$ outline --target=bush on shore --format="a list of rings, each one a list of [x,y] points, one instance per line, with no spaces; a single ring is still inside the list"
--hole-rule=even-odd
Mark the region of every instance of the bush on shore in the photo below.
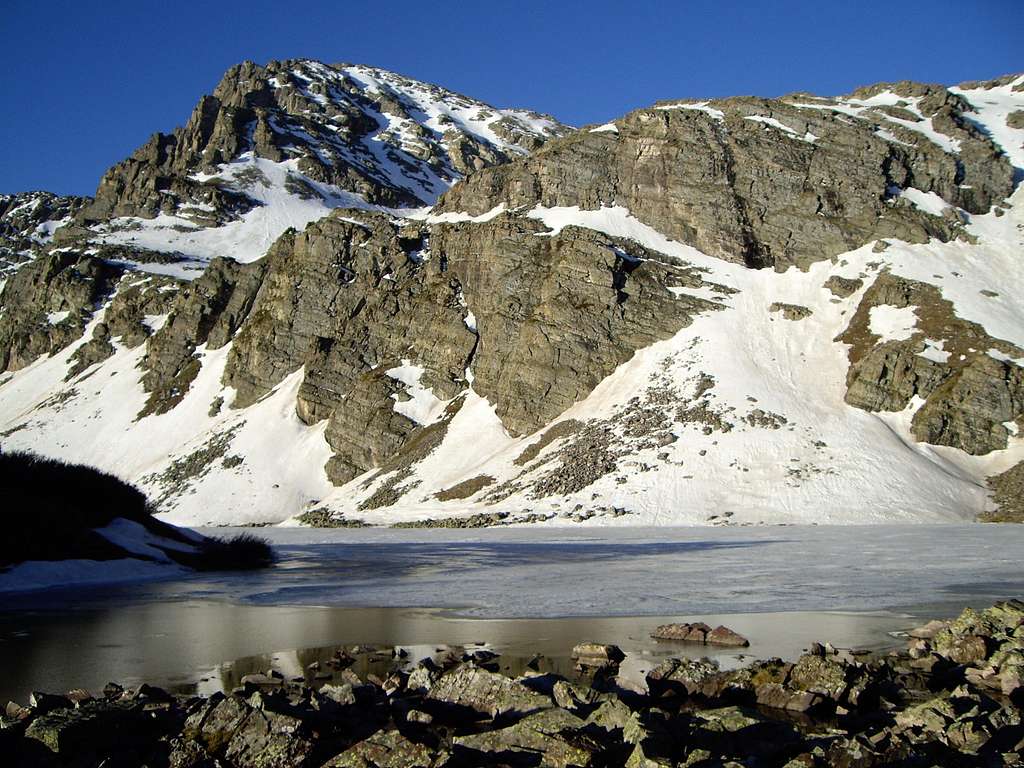
[[[148,558],[127,551],[97,532],[120,518],[139,523],[155,536],[196,548],[188,553],[177,547],[163,549],[170,558],[183,565],[201,570],[237,570],[267,567],[273,560],[273,553],[267,541],[247,533],[229,538],[212,537],[199,540],[179,528],[153,518],[153,508],[144,493],[133,485],[96,468],[43,457],[24,451],[0,452],[0,520],[4,533],[0,538],[0,569],[25,561],[54,561],[68,559],[111,560],[127,557]]]

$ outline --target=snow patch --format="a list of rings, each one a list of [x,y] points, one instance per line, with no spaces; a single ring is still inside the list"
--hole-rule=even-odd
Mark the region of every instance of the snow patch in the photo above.
[[[391,395],[395,402],[393,410],[420,425],[430,424],[438,420],[443,413],[447,403],[437,398],[430,389],[421,385],[421,379],[425,369],[412,363],[406,359],[402,359],[402,365],[385,371],[385,375],[405,385],[407,394],[409,399],[401,400],[398,395]]]
[[[426,215],[424,219],[428,224],[449,223],[484,223],[492,220],[506,211],[506,203],[501,203],[485,213],[475,216],[467,212],[448,212],[436,215],[432,214]]]
[[[709,115],[717,121],[723,121],[725,116],[724,112],[709,106],[709,102],[703,101],[701,102],[682,102],[675,104],[657,106],[656,109],[666,111],[678,109],[700,111]]]
[[[924,192],[918,189],[910,187],[900,191],[899,196],[903,199],[907,200],[915,207],[929,214],[941,217],[946,210],[952,207],[937,194],[933,192]]]
[[[899,308],[889,305],[878,305],[870,308],[869,317],[869,328],[871,333],[879,337],[879,343],[904,340],[912,337],[916,331],[917,314],[913,306]]]

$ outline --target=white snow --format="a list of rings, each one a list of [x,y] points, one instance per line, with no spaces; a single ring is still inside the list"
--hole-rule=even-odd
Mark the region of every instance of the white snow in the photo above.
[[[169,313],[153,315],[145,315],[142,320],[143,324],[149,328],[154,333],[162,329],[169,318]]]
[[[872,306],[869,313],[869,328],[871,333],[879,337],[879,343],[909,339],[916,331],[917,316],[915,308],[911,306],[899,308],[889,305]]]
[[[977,114],[966,116],[975,121],[1004,151],[1013,165],[1018,169],[1024,169],[1024,129],[1010,127],[1007,123],[1007,118],[1012,112],[1024,109],[1024,92],[1014,91],[1014,86],[1024,82],[1024,75],[1010,83],[996,88],[969,89],[951,88],[951,92],[961,95],[973,106]]]
[[[506,203],[501,203],[485,213],[475,216],[467,212],[447,212],[439,214],[427,214],[421,217],[429,224],[448,223],[485,223],[497,217],[506,211]]]
[[[1024,367],[1024,357],[1019,358],[1015,358],[997,349],[992,348],[992,349],[987,350],[986,354],[994,359],[1004,362],[1009,362],[1019,366]]]
[[[70,310],[65,310],[61,311],[47,313],[47,321],[49,325],[57,325],[64,321],[70,314]]]
[[[396,395],[391,395],[395,401],[393,410],[420,425],[426,425],[434,422],[441,416],[447,403],[437,398],[429,388],[424,387],[420,382],[425,369],[403,358],[401,366],[384,371],[387,376],[405,385],[408,399],[402,400]]]
[[[802,136],[798,132],[774,118],[758,115],[747,116],[743,119],[756,122],[776,128],[797,139],[809,143],[813,143],[819,138],[807,130]]]
[[[271,394],[243,411],[223,407],[210,416],[211,403],[219,396],[230,406],[235,393],[220,383],[229,348],[196,350],[203,366],[182,402],[168,413],[136,419],[146,402],[139,366],[146,346],[128,350],[115,343],[115,355],[66,384],[63,380],[77,346],[92,337],[92,328],[103,319],[101,311],[87,327],[81,341],[50,357],[42,357],[4,383],[2,401],[2,430],[28,423],[32,428],[16,431],[4,440],[5,449],[24,449],[96,466],[137,484],[154,499],[165,489],[158,481],[146,479],[167,469],[173,461],[207,445],[211,437],[237,428],[227,453],[244,457],[243,465],[229,470],[215,460],[162,517],[172,523],[188,525],[282,521],[333,490],[322,468],[332,453],[323,437],[326,422],[306,427],[295,414],[295,398],[303,376],[301,369],[286,377]],[[58,393],[74,393],[58,405],[47,404]]]
[[[930,118],[924,118],[917,105],[920,99],[916,97],[903,97],[891,92],[883,92],[865,100],[851,99],[841,99],[820,103],[795,101],[790,103],[799,108],[832,111],[848,115],[860,119],[879,120],[901,126],[906,129],[920,134],[949,153],[958,154],[960,150],[960,142],[936,130]],[[913,113],[920,119],[916,121],[900,118],[880,112],[868,112],[871,107],[896,105],[902,103],[902,108]],[[876,133],[883,138],[904,144],[887,131],[879,129]]]
[[[724,112],[709,106],[706,100],[701,102],[682,102],[674,104],[657,106],[656,109],[665,111],[677,109],[692,110],[704,112],[709,115],[717,121],[723,121],[725,116]]]
[[[951,353],[944,350],[944,340],[939,340],[925,339],[925,349],[917,354],[922,357],[932,361],[941,364],[947,363]]]
[[[619,133],[619,129],[614,122],[610,122],[590,129],[590,133],[600,133],[605,132],[617,134]]]
[[[904,199],[908,200],[913,206],[931,215],[940,216],[951,206],[937,194],[933,192],[924,192],[918,189],[911,187],[900,191],[899,196]]]
[[[360,196],[307,178],[298,171],[298,160],[288,160],[278,163],[254,156],[250,151],[230,163],[222,165],[217,174],[195,174],[197,182],[220,178],[228,187],[244,192],[260,204],[236,220],[217,227],[201,227],[185,217],[162,214],[153,219],[124,218],[115,220],[100,230],[99,241],[140,247],[161,252],[179,252],[192,260],[181,264],[142,264],[138,268],[143,271],[191,279],[197,276],[208,261],[217,256],[227,256],[243,263],[259,260],[286,229],[293,228],[300,230],[339,207],[380,209],[370,205]],[[288,191],[286,183],[290,175],[299,178],[320,194],[307,199]],[[257,181],[249,182],[250,174],[256,176]]]

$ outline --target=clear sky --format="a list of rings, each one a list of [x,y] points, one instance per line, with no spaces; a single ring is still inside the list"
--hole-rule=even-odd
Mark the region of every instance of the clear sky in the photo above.
[[[603,122],[659,99],[752,94],[774,97],[797,89],[832,95],[877,81],[905,79],[952,83],[1024,70],[1024,0],[732,0],[657,2],[626,0],[486,2],[317,0],[235,1],[4,0],[0,15],[3,115],[0,121],[0,193],[43,188],[62,193],[91,194],[105,169],[128,154],[152,134],[184,123],[200,95],[211,91],[226,68],[240,61],[304,57],[375,65],[435,83],[500,106],[529,107],[575,125]]]

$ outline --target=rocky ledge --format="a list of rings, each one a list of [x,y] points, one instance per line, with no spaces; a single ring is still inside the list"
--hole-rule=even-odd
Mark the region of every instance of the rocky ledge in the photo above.
[[[10,703],[0,718],[0,752],[9,766],[172,766],[176,768],[395,767],[486,766],[895,766],[1019,766],[1024,743],[1021,706],[1024,701],[1024,602],[1008,601],[979,612],[969,609],[951,622],[935,621],[909,633],[909,647],[878,657],[816,644],[793,664],[774,658],[724,672],[708,659],[671,659],[646,673],[646,690],[625,689],[617,673],[622,654],[613,646],[587,643],[574,649],[578,672],[572,680],[536,669],[514,679],[489,651],[444,652],[413,665],[397,650],[389,673],[360,677],[351,669],[356,657],[340,650],[329,664],[337,670],[333,675],[310,674],[292,682],[274,674],[244,676],[234,691],[205,698],[174,695],[147,685],[131,691],[110,683],[99,697],[80,690],[63,695],[33,694],[28,707]]]

